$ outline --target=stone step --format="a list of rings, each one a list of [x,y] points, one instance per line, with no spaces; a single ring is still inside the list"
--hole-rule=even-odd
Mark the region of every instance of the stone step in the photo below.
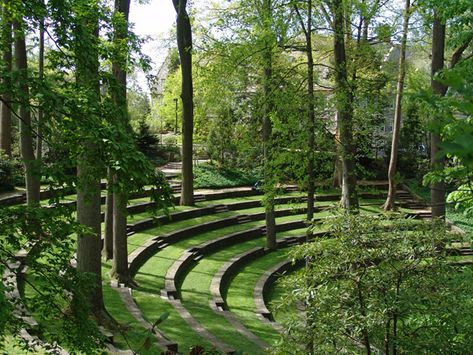
[[[195,195],[194,198],[194,202],[201,202],[206,201],[206,196],[204,195]]]
[[[237,216],[238,222],[240,224],[247,223],[251,221],[248,215]]]

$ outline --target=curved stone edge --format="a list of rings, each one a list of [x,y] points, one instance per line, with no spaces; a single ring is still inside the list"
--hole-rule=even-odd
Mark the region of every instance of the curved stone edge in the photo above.
[[[196,234],[208,231],[212,231],[221,228],[237,224],[241,224],[247,222],[261,220],[265,218],[264,213],[255,213],[249,215],[243,214],[188,227],[166,234],[152,237],[146,241],[132,252],[128,257],[129,270],[131,275],[136,274],[141,266],[155,254],[160,250],[171,244]],[[210,206],[204,208],[205,213],[211,214],[229,210],[235,210],[254,207],[254,202],[260,206],[260,201],[249,201],[226,204]],[[276,210],[276,217],[288,216],[293,214],[306,212],[306,208],[290,209]],[[317,206],[316,210],[322,210],[329,206]],[[290,199],[285,199],[280,202],[287,203],[293,200]]]
[[[144,244],[137,248],[128,256],[129,269],[131,275],[136,274],[141,266],[155,254],[159,250],[164,248],[170,244],[172,244],[196,234],[201,233],[206,231],[210,231],[240,223],[241,219],[243,215],[239,215],[214,221],[210,221],[205,223],[188,227],[166,234],[152,237],[145,242]]]
[[[120,296],[125,306],[136,321],[137,321],[147,329],[151,331],[156,337],[158,341],[158,345],[163,349],[172,353],[178,353],[178,344],[172,341],[168,338],[160,331],[157,329],[153,329],[153,324],[147,320],[145,318],[135,301],[132,295],[131,289],[127,287],[112,287]]]
[[[226,320],[243,336],[255,344],[259,347],[263,349],[269,348],[269,344],[268,344],[257,336],[243,325],[231,311],[218,309],[215,307],[215,303],[211,300],[209,302],[209,306],[215,313],[219,315],[223,315]]]
[[[214,205],[173,213],[168,216],[161,216],[142,220],[132,224],[128,224],[128,228],[130,232],[139,232],[154,227],[172,222],[185,220],[185,219],[198,217],[215,213],[257,207],[261,206],[261,200],[254,200],[250,201],[239,201],[231,203]],[[258,194],[251,190],[230,190],[226,191],[199,195],[195,195],[202,201],[206,200],[208,201],[217,200],[225,198],[231,198],[251,196],[257,196]],[[275,203],[280,204],[284,204],[300,202],[304,202],[308,199],[303,196],[282,196],[275,199]],[[153,206],[154,202],[146,202],[126,207],[128,212],[135,213],[143,212]]]
[[[217,250],[225,246],[233,245],[245,241],[257,238],[264,235],[264,226],[238,232],[237,232],[220,237],[203,243],[195,247],[186,250],[172,265],[167,271],[165,278],[165,286],[161,293],[162,297],[167,298],[171,300],[179,298],[178,283],[182,280],[184,276],[191,267],[193,265],[205,255]]]
[[[161,293],[162,297],[170,299],[175,299],[179,298],[178,284],[193,264],[198,261],[206,255],[213,253],[223,248],[260,237],[265,234],[265,226],[260,226],[254,228],[225,235],[221,237],[207,241],[197,246],[186,250],[172,265],[167,271],[165,278],[165,286]],[[279,232],[306,227],[305,220],[297,220],[283,223],[276,225],[276,231]]]
[[[5,296],[15,304],[14,314],[21,322],[25,326],[19,330],[19,336],[27,343],[29,348],[36,351],[42,350],[49,354],[62,355],[68,355],[69,353],[57,344],[45,342],[37,336],[33,334],[37,329],[39,325],[38,323],[25,307],[22,301],[22,293],[19,285],[25,277],[25,272],[27,267],[25,263],[27,255],[27,251],[21,250],[15,256],[15,261],[8,263],[3,275],[3,278],[6,285],[10,285],[11,290],[5,292]]]
[[[275,322],[272,314],[267,307],[264,296],[267,292],[269,288],[283,273],[296,268],[298,265],[302,265],[303,261],[296,261],[296,265],[292,260],[286,260],[277,264],[270,269],[265,272],[258,280],[254,289],[253,295],[256,308],[256,313],[258,317],[265,322],[276,325],[279,330],[281,326],[276,322]]]
[[[232,347],[225,343],[221,341],[215,336],[202,326],[182,304],[179,299],[166,299],[174,308],[185,322],[200,336],[205,339],[206,339],[220,351],[226,354],[234,354],[236,351]]]

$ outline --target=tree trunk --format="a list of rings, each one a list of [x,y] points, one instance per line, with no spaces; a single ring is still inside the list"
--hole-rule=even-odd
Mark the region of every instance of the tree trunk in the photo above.
[[[126,233],[127,219],[127,213],[126,209],[127,203],[127,192],[116,189],[113,193],[113,257],[112,268],[110,274],[111,278],[116,279],[121,283],[129,285],[132,282],[129,274],[128,263],[127,232]],[[116,58],[112,65],[113,74],[116,81],[116,88],[113,93],[114,102],[119,113],[119,122],[116,123],[122,126],[125,130],[129,131],[129,127],[126,96],[127,84],[127,74],[124,68],[123,68],[126,57],[120,60]],[[117,26],[114,31],[115,41],[120,41],[127,38],[128,32],[128,21],[130,4],[130,0],[115,0],[115,12],[122,14],[126,24],[125,26]],[[119,186],[119,174],[115,174],[113,182],[115,186]]]
[[[82,154],[78,157],[77,170],[77,221],[90,229],[90,234],[82,234],[78,236],[77,249],[77,268],[79,272],[84,272],[93,274],[95,278],[95,287],[89,295],[89,300],[92,311],[98,318],[102,318],[104,308],[102,288],[101,265],[101,196],[99,167],[97,161],[98,152],[95,144],[88,135],[89,132],[83,131]],[[75,35],[76,81],[78,86],[88,97],[89,107],[85,108],[91,111],[81,113],[86,115],[98,113],[93,108],[100,103],[100,89],[98,72],[99,68],[98,51],[97,45],[99,32],[97,2],[91,5],[89,0],[79,0],[81,5],[89,4],[80,8],[88,11],[76,12]]]
[[[126,208],[127,202],[126,194],[122,192],[115,192],[113,198],[113,257],[112,268],[110,272],[111,278],[127,285],[131,285],[131,280],[128,267],[128,259],[127,236],[126,230],[127,222]]]
[[[358,201],[356,187],[355,162],[353,140],[353,94],[349,85],[348,80],[345,45],[345,33],[342,0],[333,0],[332,4],[334,39],[334,49],[336,80],[336,107],[339,119],[338,126],[340,140],[339,149],[341,157],[342,173],[342,192],[341,205],[346,210],[358,209]]]
[[[12,71],[12,26],[6,6],[3,4],[3,20],[1,25],[2,27],[2,41],[1,45],[2,49],[2,57],[5,67],[7,76],[4,78],[3,83],[5,90],[1,96],[2,100],[1,107],[2,105],[0,127],[0,149],[10,157],[12,156],[11,127],[11,111],[10,107],[11,103],[11,81],[8,76]]]
[[[95,168],[87,161],[90,156],[98,153],[96,153],[92,144],[88,142],[83,155],[78,163],[77,172],[77,177],[79,186],[77,192],[77,218],[78,222],[91,229],[91,235],[85,234],[78,236],[77,247],[77,271],[91,273],[95,275],[95,288],[89,296],[90,303],[94,314],[100,317],[104,307],[102,289],[101,264],[100,249],[101,251],[101,226],[100,209],[101,205],[100,190],[100,180],[94,177],[96,174]]]
[[[272,124],[270,116],[273,110],[272,93],[272,74],[273,70],[272,65],[272,45],[273,39],[266,35],[263,52],[264,78],[263,90],[264,94],[263,127],[263,157],[264,183],[263,190],[265,194],[265,211],[266,233],[266,247],[270,250],[276,249],[276,221],[275,223],[274,196],[275,191],[274,172],[271,167],[272,155]],[[263,25],[268,34],[271,32],[272,16],[272,0],[263,0]]]
[[[16,66],[20,76],[19,85],[19,92],[21,96],[18,100],[20,104],[19,114],[20,118],[20,142],[22,159],[25,169],[26,190],[27,202],[28,206],[35,206],[39,205],[40,199],[40,174],[39,165],[37,164],[34,152],[31,116],[29,104],[29,93],[27,69],[27,56],[24,33],[23,26],[18,20],[13,20],[13,28],[15,36],[15,54]]]
[[[114,204],[112,188],[113,182],[113,175],[109,168],[107,174],[107,187],[106,206],[104,222],[104,242],[103,246],[102,255],[106,260],[111,260],[113,257],[113,206]]]
[[[393,124],[393,130],[392,143],[388,176],[389,186],[387,199],[384,205],[384,211],[392,211],[395,207],[396,185],[397,184],[396,177],[396,171],[398,156],[398,150],[401,124],[402,110],[402,100],[406,70],[406,51],[410,11],[410,0],[406,0],[405,5],[403,31],[401,43],[398,73],[397,91]]]
[[[193,95],[192,68],[192,36],[190,20],[186,10],[187,0],[173,0],[173,4],[177,15],[176,24],[177,22],[177,40],[178,48],[181,64],[181,73],[182,77],[181,86],[182,114],[182,181],[180,205],[186,206],[190,206],[194,205],[193,181]]]
[[[313,219],[314,211],[315,189],[315,175],[314,171],[315,167],[315,107],[314,84],[314,63],[312,49],[312,0],[308,0],[307,5],[307,27],[304,25],[304,21],[297,7],[296,10],[304,33],[306,38],[307,66],[307,87],[308,101],[307,105],[308,117],[308,134],[307,163],[308,186],[307,189],[307,220],[310,221]]]
[[[37,131],[36,146],[36,159],[40,165],[42,159],[43,141],[42,133],[43,129],[44,112],[41,106],[38,109]],[[44,35],[45,31],[44,24],[44,18],[41,17],[39,27],[39,55],[38,59],[39,65],[39,78],[40,82],[43,82],[44,76]]]
[[[447,87],[441,83],[434,80],[434,76],[437,72],[441,71],[444,67],[445,36],[446,26],[439,17],[435,10],[434,15],[432,45],[432,57],[431,70],[432,76],[431,85],[433,93],[443,97],[447,92]],[[446,193],[444,181],[431,184],[431,203],[432,217],[445,218],[445,195]],[[444,164],[444,156],[439,156],[441,139],[439,132],[431,133],[431,166],[432,170],[438,170],[443,168]]]

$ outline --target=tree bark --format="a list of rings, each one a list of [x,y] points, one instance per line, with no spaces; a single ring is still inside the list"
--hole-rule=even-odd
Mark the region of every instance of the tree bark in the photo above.
[[[263,51],[264,74],[263,83],[264,106],[263,115],[263,156],[264,184],[263,189],[265,193],[265,211],[266,233],[266,246],[269,250],[273,250],[277,248],[276,239],[276,224],[275,220],[274,199],[275,184],[273,176],[274,174],[271,167],[272,153],[272,124],[270,115],[273,110],[272,93],[272,81],[273,69],[272,65],[273,57],[272,49],[273,39],[268,37],[272,30],[270,27],[272,23],[272,0],[264,0],[263,2],[262,21],[266,31],[266,37],[264,43],[265,47]]]
[[[97,161],[98,152],[95,142],[88,136],[88,132],[82,131],[82,154],[78,157],[77,170],[77,221],[90,229],[90,233],[79,235],[77,243],[77,268],[79,272],[90,273],[94,275],[95,287],[89,295],[89,300],[92,311],[97,318],[102,318],[104,309],[101,270],[101,196],[99,167]],[[98,8],[96,0],[92,5],[89,0],[78,0],[81,9],[87,9],[87,11],[76,12],[75,37],[76,79],[77,85],[87,96],[89,103],[88,112],[81,113],[85,115],[97,114],[93,107],[99,105],[100,99],[98,47],[98,37],[99,33],[98,18]],[[76,119],[88,119],[80,116]]]
[[[403,31],[401,43],[398,73],[397,91],[393,124],[393,131],[390,161],[388,172],[388,176],[389,186],[387,199],[384,205],[384,211],[392,211],[395,207],[396,185],[397,183],[395,178],[398,156],[398,151],[402,113],[402,100],[406,70],[406,52],[408,31],[410,14],[410,0],[406,0],[405,5]]]
[[[27,202],[28,206],[38,206],[40,201],[40,174],[39,165],[36,161],[33,144],[32,125],[31,114],[29,104],[29,91],[27,69],[27,56],[23,24],[19,22],[21,20],[13,20],[13,28],[15,36],[15,54],[16,66],[20,76],[19,85],[19,94],[22,96],[17,99],[20,103],[19,114],[20,118],[20,142],[22,159],[25,169],[26,190]]]
[[[192,66],[192,34],[189,16],[186,10],[187,0],[172,0],[177,16],[176,22],[177,26],[177,42],[181,65],[181,73],[182,77],[181,86],[182,114],[182,181],[180,205],[186,206],[190,206],[194,205],[193,181],[193,108],[194,110],[193,95]]]
[[[8,11],[5,5],[3,5],[2,39],[2,57],[7,74],[3,80],[5,91],[1,94],[2,100],[1,107],[2,105],[0,125],[0,149],[11,158],[12,154],[11,127],[11,110],[9,106],[11,102],[11,81],[8,76],[12,71],[12,24],[10,20]]]
[[[113,204],[114,204],[112,187],[113,181],[113,175],[109,168],[107,174],[107,187],[106,206],[104,222],[104,241],[102,253],[103,257],[107,260],[111,260],[113,257]]]
[[[43,129],[44,112],[41,106],[38,109],[37,131],[36,146],[36,159],[40,165],[42,159],[43,141],[42,133]],[[44,24],[44,18],[41,17],[39,27],[39,53],[38,60],[39,78],[40,82],[43,82],[44,76],[44,35],[45,31]]]
[[[355,162],[353,140],[353,94],[349,85],[346,59],[345,40],[345,30],[343,12],[342,0],[334,0],[332,4],[334,39],[334,49],[336,80],[336,108],[338,115],[338,127],[340,140],[339,145],[339,151],[341,156],[342,174],[342,192],[341,205],[346,210],[358,209],[358,201],[356,188]]]
[[[296,9],[306,40],[307,64],[307,94],[308,100],[307,105],[308,119],[307,123],[308,131],[307,166],[308,185],[307,188],[307,220],[312,221],[314,213],[315,189],[315,118],[315,106],[314,83],[314,62],[312,50],[312,0],[307,0],[307,26],[305,26],[304,21],[296,5]]]
[[[447,91],[447,87],[434,79],[434,75],[444,68],[445,36],[446,26],[441,20],[436,11],[434,11],[434,16],[432,38],[432,55],[431,72],[432,76],[431,85],[433,93],[440,96],[444,96]],[[445,196],[446,192],[445,185],[443,181],[431,184],[431,203],[432,217],[445,218]],[[444,157],[439,155],[441,139],[439,132],[433,132],[431,135],[431,168],[434,170],[441,170],[444,166]]]
[[[111,273],[110,271],[111,278],[116,279],[120,282],[129,285],[131,282],[128,266],[128,259],[127,236],[126,228],[127,224],[127,214],[126,210],[127,200],[127,193],[118,189],[113,192],[113,259]],[[129,127],[126,96],[127,94],[127,74],[123,64],[126,62],[126,58],[115,59],[112,65],[113,74],[116,82],[116,87],[113,93],[114,103],[119,114],[119,122],[116,123],[122,126],[125,130],[130,131]],[[120,41],[127,38],[128,34],[128,21],[130,5],[130,0],[115,0],[115,12],[122,14],[125,21],[125,26],[118,26],[114,30],[115,41]],[[118,186],[120,176],[116,173],[113,183]]]

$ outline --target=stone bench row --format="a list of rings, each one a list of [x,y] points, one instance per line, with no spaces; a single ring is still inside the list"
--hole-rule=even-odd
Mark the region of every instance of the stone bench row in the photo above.
[[[154,237],[148,240],[143,244],[134,250],[128,257],[129,263],[129,268],[131,275],[136,274],[140,267],[157,252],[169,245],[201,233],[213,231],[222,228],[253,221],[263,220],[265,217],[264,212],[246,215],[244,214],[207,222],[177,230],[170,233]],[[180,220],[192,218],[194,212],[200,215],[216,213],[216,209],[221,205],[211,206],[196,210],[192,210],[180,212],[172,215],[177,215]],[[275,212],[276,217],[286,216],[297,213],[303,213],[307,210],[304,207],[297,209],[287,209],[279,210]],[[314,210],[318,211],[325,207],[321,206]],[[246,207],[240,201],[239,203],[240,207]],[[252,203],[255,201],[246,201]],[[173,221],[175,220],[173,216]]]
[[[129,232],[138,232],[165,224],[208,215],[216,213],[261,207],[261,200],[252,200],[248,201],[239,201],[230,203],[214,205],[172,213],[167,216],[165,215],[157,217],[144,219],[135,223],[128,224]],[[274,199],[276,204],[296,203],[305,202],[308,198],[300,196],[285,196]],[[147,202],[142,204],[130,206],[128,211],[138,205],[141,213],[150,207],[150,202]],[[213,200],[222,199],[214,194],[210,195],[204,195],[207,200]],[[238,197],[238,193],[234,195],[229,192],[226,192],[227,198]],[[135,208],[134,213],[138,213]]]
[[[27,343],[30,350],[38,351],[45,351],[46,353],[60,355],[66,355],[69,353],[56,344],[46,343],[34,334],[38,331],[39,324],[26,308],[23,302],[24,292],[25,274],[27,266],[25,264],[27,255],[26,251],[22,250],[15,255],[15,261],[8,263],[3,275],[4,283],[7,288],[5,292],[5,297],[15,305],[15,309],[13,311],[15,316],[21,323],[21,328],[19,332],[20,337]]]
[[[287,260],[279,263],[274,266],[265,272],[258,280],[254,289],[253,295],[256,309],[256,313],[259,318],[265,322],[274,323],[274,319],[272,313],[268,309],[265,300],[265,296],[273,283],[285,273],[291,270],[294,270],[302,266],[304,262],[303,260],[297,260],[295,263],[291,260]]]
[[[213,301],[212,307],[220,311],[227,310],[226,302],[223,295],[229,283],[233,278],[238,270],[242,269],[247,264],[255,260],[260,257],[265,255],[271,251],[264,247],[257,247],[236,256],[224,264],[214,276],[211,283],[210,290]],[[318,232],[310,235],[309,237],[305,234],[297,236],[290,236],[278,239],[277,242],[277,248],[279,249],[304,243],[314,238],[326,235],[326,232]]]
[[[19,192],[6,197],[0,198],[0,205],[8,206],[25,203],[26,201],[26,192]],[[48,190],[40,190],[40,200],[44,200],[52,198],[56,193],[60,192],[65,195],[75,194],[75,188],[66,188],[61,191],[57,191],[46,189]],[[106,189],[106,183],[101,181],[101,188],[102,190]],[[73,202],[65,202],[69,204]],[[75,200],[74,203],[75,206]]]
[[[205,256],[226,247],[261,237],[265,235],[265,227],[261,226],[247,230],[226,235],[219,238],[208,241],[185,251],[178,260],[177,259],[168,270],[165,277],[165,287],[161,292],[162,297],[170,299],[175,299],[179,298],[178,285],[185,275],[191,266]],[[276,231],[278,232],[301,228],[305,227],[305,220],[297,220],[276,225]]]
[[[138,232],[174,221],[180,221],[186,219],[193,218],[224,211],[260,207],[262,202],[259,200],[241,201],[233,203],[217,205],[212,208],[212,206],[191,210],[178,212],[165,216],[161,216],[152,218],[148,218],[128,225],[129,234]],[[255,196],[257,193],[250,189],[246,190],[240,190],[219,192],[199,195],[203,200],[209,201],[222,199]],[[294,203],[300,203],[308,201],[306,196],[282,196],[275,199],[275,204]],[[145,202],[127,207],[129,213],[140,213],[150,209],[154,204],[154,202]],[[316,201],[324,202],[325,201],[336,201],[341,198],[339,194],[324,194],[316,196]],[[367,199],[385,198],[386,194],[361,193],[360,197]]]
[[[178,352],[178,344],[167,337],[158,329],[150,322],[144,317],[134,299],[132,296],[131,289],[127,287],[115,287],[116,292],[117,291],[125,306],[133,317],[146,329],[150,330],[156,337],[158,343],[161,348],[166,349],[167,352],[174,354]]]

